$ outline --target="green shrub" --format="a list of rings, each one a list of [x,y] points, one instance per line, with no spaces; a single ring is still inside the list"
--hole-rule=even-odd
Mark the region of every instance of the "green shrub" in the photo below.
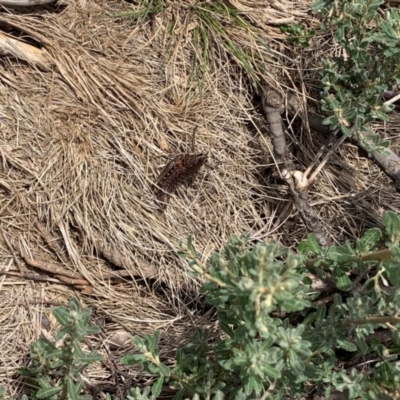
[[[133,399],[156,399],[164,384],[180,388],[175,399],[198,395],[205,399],[252,399],[261,398],[276,399],[301,397],[311,385],[328,396],[332,389],[348,390],[349,398],[378,399],[392,399],[400,389],[400,367],[396,362],[400,341],[399,329],[400,325],[400,218],[390,211],[384,218],[388,239],[383,250],[377,250],[382,241],[382,232],[378,229],[371,229],[352,247],[348,242],[343,246],[332,246],[327,249],[320,248],[314,236],[301,243],[297,253],[273,243],[260,243],[250,245],[247,237],[232,237],[222,253],[212,255],[205,265],[190,239],[180,255],[188,259],[192,275],[207,278],[201,290],[206,296],[206,301],[217,308],[220,336],[208,342],[209,332],[199,331],[187,345],[177,351],[175,367],[169,367],[160,361],[158,345],[160,332],[144,338],[133,337],[140,354],[124,356],[123,363],[132,365],[139,364],[156,378],[151,392],[147,387],[146,397],[133,395]],[[335,285],[332,300],[322,305],[318,300],[319,293],[311,289],[310,272],[324,279],[333,278]],[[355,365],[361,360],[375,359],[370,363],[371,375],[358,368],[340,368],[340,353],[345,352]],[[376,328],[386,329],[392,334],[393,344],[390,348],[368,337]]]
[[[332,246],[326,249],[320,248],[313,234],[299,244],[297,253],[271,242],[251,244],[248,237],[231,237],[223,252],[213,254],[207,262],[203,263],[190,238],[182,248],[180,255],[188,260],[191,275],[206,278],[201,290],[206,296],[206,301],[217,309],[219,333],[198,330],[185,346],[178,349],[173,366],[164,364],[159,355],[160,331],[144,337],[133,337],[139,353],[123,357],[122,362],[127,365],[139,365],[154,376],[154,384],[143,389],[132,388],[127,400],[156,400],[167,385],[177,390],[175,399],[271,399],[300,398],[310,387],[327,396],[334,390],[348,390],[348,398],[377,399],[393,399],[400,394],[400,367],[397,361],[400,348],[400,219],[393,211],[384,214],[385,240],[381,231],[376,228],[368,230],[354,245]],[[96,352],[86,353],[79,346],[86,334],[98,333],[98,328],[89,326],[90,310],[82,310],[77,299],[72,299],[68,308],[58,306],[53,312],[61,327],[55,339],[64,339],[59,347],[43,337],[31,345],[31,366],[20,371],[23,375],[31,379],[35,387],[31,399],[91,399],[89,395],[82,395],[83,384],[81,373],[89,364],[101,358]],[[330,299],[321,302],[320,293],[311,287],[314,277],[334,282]],[[391,334],[391,341],[382,343],[370,336],[378,329]]]
[[[312,8],[322,13],[323,28],[327,31],[333,31],[335,41],[339,47],[341,56],[325,60],[322,75],[322,107],[328,116],[324,123],[330,126],[332,130],[339,128],[346,136],[354,136],[358,139],[372,151],[385,149],[389,144],[377,135],[373,135],[370,124],[375,119],[388,120],[388,112],[394,108],[383,103],[382,95],[385,90],[392,89],[392,85],[400,84],[400,63],[398,62],[400,53],[400,14],[396,8],[390,8],[383,11],[380,7],[384,4],[384,0],[367,0],[363,1],[353,0],[336,1],[332,0],[317,0]]]
[[[91,400],[91,396],[80,395],[83,384],[81,374],[85,368],[92,363],[102,359],[101,355],[96,352],[87,352],[83,351],[80,344],[87,335],[98,333],[101,329],[89,325],[90,309],[82,309],[77,298],[72,298],[68,308],[62,306],[54,308],[53,313],[56,320],[62,325],[56,336],[56,341],[62,341],[61,345],[57,345],[44,337],[32,343],[30,351],[31,367],[20,369],[20,375],[29,378],[35,388],[30,398],[34,399],[69,400]]]

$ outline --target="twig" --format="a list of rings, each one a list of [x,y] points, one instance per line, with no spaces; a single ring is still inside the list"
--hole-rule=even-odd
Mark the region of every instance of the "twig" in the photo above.
[[[4,6],[17,7],[22,7],[35,6],[49,4],[54,2],[57,0],[0,0],[0,4]]]
[[[307,177],[309,174],[315,166],[318,161],[322,156],[327,149],[333,141],[334,137],[332,136],[330,136],[326,143],[323,144],[323,145],[316,155],[315,155],[313,160],[312,161],[309,165],[304,173]]]
[[[389,105],[394,103],[399,100],[400,100],[400,94],[398,94],[396,95],[385,102],[384,104]]]
[[[55,275],[56,278],[63,282],[73,286],[89,286],[89,282],[84,279],[74,279],[70,278],[60,275]]]
[[[281,118],[280,114],[283,112],[283,100],[281,95],[275,91],[269,90],[267,95],[262,95],[262,107],[270,129],[272,137],[271,137],[274,150],[275,157],[277,162],[283,162],[287,161],[288,153],[286,145],[286,141]]]
[[[359,256],[351,256],[351,261],[358,264],[375,261],[377,263],[388,259],[393,257],[393,252],[389,249],[383,249],[374,252]],[[315,262],[321,267],[327,266],[324,261],[317,258],[314,259],[309,259],[306,263],[306,268],[309,269],[315,268]]]
[[[18,243],[17,247],[22,257],[29,266],[33,267],[52,274],[60,281],[69,285],[73,286],[77,289],[84,291],[88,293],[92,291],[92,289],[89,282],[76,273],[68,271],[63,268],[59,266],[44,260],[32,257],[24,250],[22,245]]]
[[[41,282],[61,283],[58,279],[47,277],[35,274],[27,273],[22,274],[18,272],[16,272],[0,270],[0,275],[17,277],[19,278],[36,281]]]
[[[88,285],[74,285],[74,289],[79,290],[84,294],[89,294],[93,293],[94,290],[92,286]]]
[[[88,230],[83,222],[78,219],[77,223],[82,230],[82,233],[90,240],[97,252],[112,264],[128,271],[130,276],[140,276],[144,278],[153,278],[157,276],[158,272],[156,268],[142,260],[136,258],[134,262],[127,256],[123,255],[117,248],[111,245],[107,245],[95,238],[92,231]],[[119,277],[123,277],[123,272],[121,270]],[[112,274],[117,275],[117,270]],[[107,276],[107,279],[112,278]]]
[[[329,241],[324,232],[319,219],[312,209],[308,199],[308,194],[307,190],[308,186],[303,191],[301,187],[296,189],[292,179],[286,179],[295,204],[298,211],[302,219],[309,231],[314,233],[318,241],[321,246],[325,247],[329,245]]]
[[[395,187],[399,192],[400,188],[400,157],[389,148],[386,148],[384,153],[377,151],[372,151],[372,158],[382,170],[387,175],[392,179]],[[328,125],[322,125],[323,117],[312,113],[308,113],[308,120],[311,129],[326,135],[333,134]],[[294,116],[299,105],[295,96],[289,93],[288,100],[288,112]],[[356,138],[350,139],[355,142],[357,146],[368,152],[370,150]]]
[[[325,156],[324,158],[315,170],[308,180],[308,185],[311,186],[314,182],[316,178],[319,173],[323,168],[329,159],[331,155],[335,152],[344,141],[346,138],[345,134],[342,137],[338,139],[334,145]]]
[[[394,316],[370,316],[372,317],[368,317],[360,319],[350,320],[346,320],[340,324],[340,327],[344,327],[345,328],[353,326],[362,326],[368,324],[398,324],[400,321],[400,317]]]
[[[308,191],[309,185],[306,175],[300,171],[292,171],[291,155],[287,149],[285,135],[283,128],[282,120],[280,115],[284,109],[284,102],[282,96],[274,90],[269,88],[266,95],[262,93],[262,109],[268,122],[274,150],[275,162],[284,164],[284,169],[281,170],[281,176],[286,181],[297,209],[308,230],[315,234],[319,243],[323,246],[327,246],[329,243],[328,239],[324,232],[318,217],[311,208],[308,198]]]
[[[39,269],[43,271],[48,272],[54,275],[62,276],[67,277],[71,279],[80,279],[79,275],[69,271],[67,271],[61,267],[51,263],[44,260],[36,259],[29,257],[22,249],[21,254],[27,264],[31,266]]]
[[[57,276],[61,276],[69,278],[73,280],[79,280],[83,279],[79,275],[73,272],[68,271],[61,267],[50,262],[29,256],[27,252],[23,248],[20,244],[19,246],[19,250],[22,257],[28,265],[41,270],[52,274]]]
[[[58,283],[65,283],[72,286],[76,289],[84,291],[89,294],[92,290],[92,288],[88,282],[84,280],[76,280],[64,277],[65,276],[55,275],[55,278],[48,277],[35,274],[27,273],[23,273],[23,274],[16,272],[0,270],[0,275],[17,277],[20,278],[39,282]]]

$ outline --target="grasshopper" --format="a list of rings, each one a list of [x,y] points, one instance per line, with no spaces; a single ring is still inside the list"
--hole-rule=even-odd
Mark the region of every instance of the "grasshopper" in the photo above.
[[[208,157],[208,153],[182,153],[171,159],[162,170],[157,180],[154,190],[155,197],[162,202],[161,209],[165,209],[172,195],[180,185],[184,184],[191,185],[201,168],[206,162]],[[198,127],[196,127],[193,134],[192,141],[192,146],[193,152],[195,145],[195,133]]]
[[[185,153],[178,155],[168,162],[161,172],[160,176],[158,178],[154,192],[157,199],[162,202],[162,209],[166,208],[171,196],[181,184],[186,183],[189,185],[193,182],[202,166],[206,163],[208,156],[206,153],[201,153],[195,154]]]

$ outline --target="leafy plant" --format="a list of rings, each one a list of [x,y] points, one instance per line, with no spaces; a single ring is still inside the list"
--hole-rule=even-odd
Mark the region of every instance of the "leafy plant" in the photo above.
[[[384,12],[379,8],[384,4],[384,0],[368,0],[364,1],[350,0],[341,1],[327,0],[317,0],[313,6],[314,10],[321,12],[323,17],[323,28],[327,31],[333,30],[334,39],[341,50],[341,56],[324,60],[324,67],[322,73],[322,109],[330,115],[324,122],[333,130],[340,128],[345,135],[357,137],[361,143],[372,151],[378,150],[382,151],[389,146],[388,142],[373,134],[371,128],[371,122],[377,119],[388,120],[388,114],[394,107],[383,104],[382,93],[393,85],[400,83],[400,66],[398,59],[400,52],[400,15],[398,9],[390,8]]]
[[[144,337],[133,337],[139,353],[124,356],[122,362],[127,365],[139,365],[154,376],[154,383],[144,388],[132,387],[126,400],[157,400],[166,385],[176,390],[175,399],[277,399],[302,397],[311,388],[327,396],[334,390],[347,390],[348,398],[377,399],[387,400],[400,397],[400,366],[397,360],[400,349],[400,217],[392,212],[384,214],[385,235],[377,228],[368,230],[356,243],[321,248],[313,234],[299,244],[297,253],[271,242],[251,244],[247,236],[231,237],[223,252],[213,254],[207,262],[203,263],[190,238],[182,247],[181,256],[188,260],[191,275],[205,278],[202,290],[208,303],[214,305],[218,313],[219,335],[199,329],[187,344],[177,350],[174,366],[166,365],[159,356],[160,331]],[[53,314],[62,326],[56,337],[61,346],[42,338],[31,345],[32,366],[19,372],[32,379],[36,387],[31,399],[91,399],[89,395],[81,395],[83,369],[102,357],[95,352],[85,353],[80,345],[85,335],[97,333],[99,328],[89,326],[90,309],[82,310],[78,300],[72,298],[69,307],[55,307]],[[330,300],[321,300],[320,293],[311,287],[315,278],[334,282]],[[377,331],[387,333],[391,340],[380,341],[375,338]],[[369,374],[365,370],[364,364],[369,364]],[[0,398],[4,398],[4,391],[0,391]],[[107,400],[113,400],[108,393]]]
[[[293,44],[297,44],[303,47],[309,47],[309,42],[311,38],[315,35],[315,30],[307,29],[304,24],[298,23],[294,23],[290,25],[285,24],[281,25],[280,28],[282,32],[286,33],[288,43]]]
[[[326,249],[320,248],[313,234],[299,245],[299,252],[295,253],[274,243],[250,245],[248,237],[231,237],[223,252],[213,254],[207,263],[203,263],[190,238],[182,249],[181,256],[187,258],[192,276],[203,276],[207,280],[202,289],[208,303],[214,305],[218,311],[220,335],[213,340],[209,332],[199,330],[191,340],[176,352],[176,367],[169,367],[160,360],[159,349],[160,332],[143,338],[133,337],[140,353],[125,356],[122,361],[128,365],[140,365],[155,376],[155,384],[144,393],[137,389],[131,399],[156,399],[164,384],[180,389],[174,398],[182,399],[186,396],[198,396],[205,399],[247,399],[266,398],[271,399],[294,398],[302,396],[310,385],[327,396],[334,390],[347,390],[349,398],[376,399],[394,399],[400,391],[400,367],[396,361],[400,343],[400,218],[389,211],[384,217],[387,239],[384,250],[377,250],[382,243],[382,232],[378,229],[371,229],[353,246],[348,243]],[[330,302],[319,302],[319,293],[312,290],[310,276],[334,280],[334,293]],[[393,344],[388,346],[373,339],[374,329],[385,330],[391,333]],[[361,360],[370,364],[371,374],[367,374],[360,368],[355,367]],[[350,361],[347,367],[341,367],[343,352]]]
[[[81,374],[90,364],[102,359],[101,355],[96,352],[86,352],[82,349],[80,344],[87,335],[99,333],[99,328],[89,325],[91,309],[82,309],[80,303],[76,298],[72,298],[68,308],[62,306],[54,308],[53,315],[62,326],[56,335],[56,342],[62,341],[61,346],[45,338],[41,338],[31,344],[30,354],[32,365],[28,368],[19,369],[20,374],[31,379],[36,388],[31,398],[36,399],[65,400],[89,400],[93,397],[81,394],[83,383]]]

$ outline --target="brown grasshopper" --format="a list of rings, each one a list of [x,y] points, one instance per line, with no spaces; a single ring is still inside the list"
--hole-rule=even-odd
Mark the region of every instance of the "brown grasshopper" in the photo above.
[[[157,180],[154,190],[155,197],[162,203],[161,208],[164,210],[166,208],[171,196],[179,186],[185,183],[188,185],[192,184],[202,166],[206,163],[208,156],[206,153],[184,153],[176,156],[168,162],[161,172]],[[193,139],[192,148],[194,145],[195,131],[193,134]]]
[[[193,182],[202,166],[206,163],[209,154],[201,153],[195,154],[185,153],[177,156],[167,163],[157,180],[156,186],[154,192],[157,199],[162,202],[162,209],[165,209],[169,201],[171,196],[181,184],[186,183],[189,185]]]

